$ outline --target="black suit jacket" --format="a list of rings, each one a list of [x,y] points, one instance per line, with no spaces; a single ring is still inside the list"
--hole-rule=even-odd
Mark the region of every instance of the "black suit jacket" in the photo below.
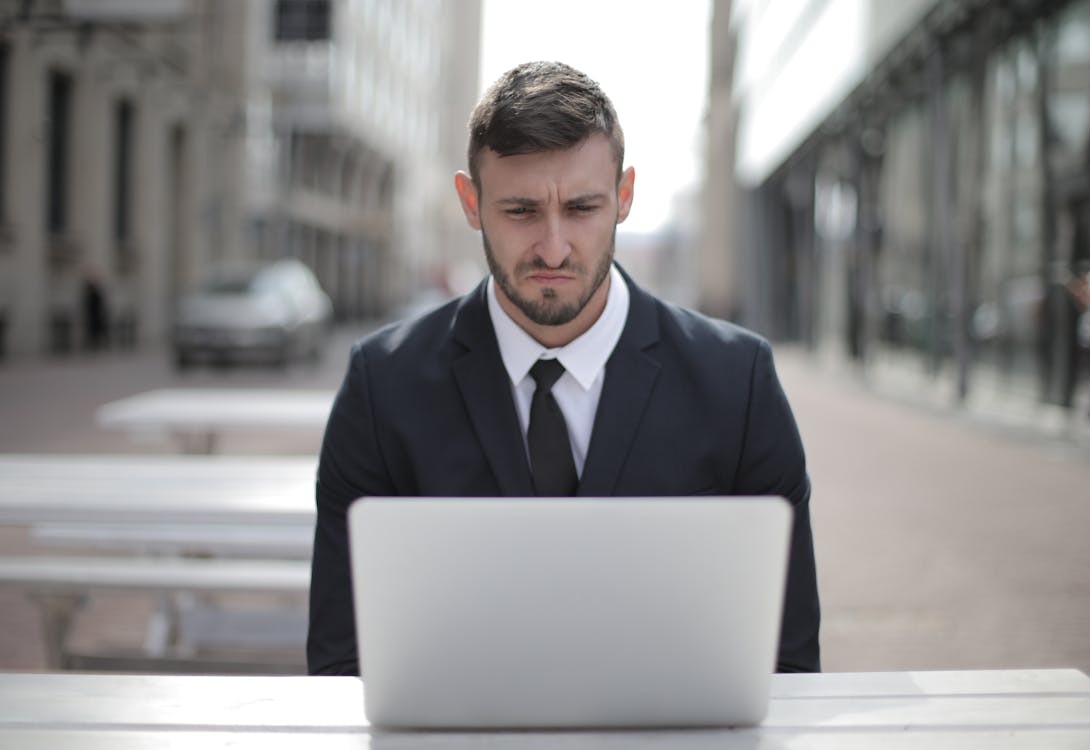
[[[307,654],[310,673],[358,674],[345,516],[349,504],[360,496],[533,496],[533,485],[508,376],[503,366],[487,306],[485,281],[471,293],[417,319],[390,325],[356,344],[329,419],[320,455]],[[780,671],[819,671],[819,608],[808,505],[810,486],[797,427],[777,378],[768,342],[742,328],[667,304],[643,291],[625,276],[630,290],[630,310],[621,338],[607,362],[605,379],[578,493],[585,496],[633,496],[774,494],[788,498],[795,510],[778,665]]]

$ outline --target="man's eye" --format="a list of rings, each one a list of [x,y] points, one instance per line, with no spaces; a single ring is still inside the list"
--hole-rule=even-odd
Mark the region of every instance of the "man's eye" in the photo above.
[[[584,213],[588,213],[593,211],[597,209],[597,206],[592,204],[576,204],[571,207],[573,211],[578,212]]]
[[[512,216],[522,216],[531,213],[531,209],[527,207],[513,207],[515,208],[506,209],[505,214]]]

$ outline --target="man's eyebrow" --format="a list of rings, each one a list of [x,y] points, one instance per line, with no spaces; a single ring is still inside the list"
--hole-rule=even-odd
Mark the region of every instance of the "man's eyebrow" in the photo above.
[[[531,198],[518,196],[505,197],[495,200],[496,205],[508,205],[524,207],[537,207],[542,205],[543,201]],[[609,196],[605,193],[588,193],[574,196],[564,201],[564,205],[572,205],[606,200]]]
[[[587,203],[592,203],[598,201],[602,201],[608,198],[607,194],[603,193],[587,193],[589,194],[578,195],[571,198],[564,202],[568,205]]]

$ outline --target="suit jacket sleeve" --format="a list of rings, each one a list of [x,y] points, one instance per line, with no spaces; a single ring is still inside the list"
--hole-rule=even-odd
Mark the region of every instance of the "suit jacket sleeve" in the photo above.
[[[810,487],[801,440],[794,418],[776,374],[769,345],[762,340],[752,370],[749,409],[746,420],[744,444],[738,474],[737,491],[744,494],[771,494],[783,496],[793,505],[794,513],[777,670],[783,672],[820,672],[819,638],[820,612],[809,509]]]
[[[347,374],[335,399],[327,425],[320,454],[316,492],[317,515],[313,553],[310,598],[310,617],[307,644],[308,671],[312,674],[359,674],[351,584],[346,519],[346,512],[352,501],[364,495],[395,495],[383,461],[376,435],[375,415],[367,378],[367,363],[363,349],[357,345],[351,355]]]

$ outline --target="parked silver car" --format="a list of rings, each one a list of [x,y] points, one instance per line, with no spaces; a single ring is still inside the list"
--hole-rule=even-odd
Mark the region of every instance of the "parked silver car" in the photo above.
[[[173,336],[175,363],[178,368],[185,368],[202,358],[217,361],[262,361],[282,365],[295,358],[316,358],[320,356],[332,320],[332,304],[309,269],[298,260],[287,259],[274,262],[225,266],[218,269],[193,291],[180,300]]]

